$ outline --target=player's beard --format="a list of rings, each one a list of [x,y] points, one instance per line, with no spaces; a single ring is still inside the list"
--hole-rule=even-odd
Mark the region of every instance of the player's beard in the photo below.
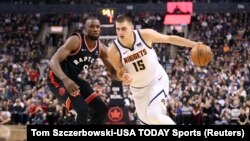
[[[99,38],[99,36],[96,36],[88,35],[88,38],[92,40],[98,40]]]

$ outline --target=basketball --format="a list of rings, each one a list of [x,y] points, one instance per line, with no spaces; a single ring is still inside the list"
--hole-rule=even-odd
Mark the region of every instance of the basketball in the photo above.
[[[210,47],[203,44],[198,44],[198,45],[192,48],[190,53],[190,57],[193,63],[197,66],[204,66],[208,65],[208,63],[212,60],[213,56],[213,54]]]

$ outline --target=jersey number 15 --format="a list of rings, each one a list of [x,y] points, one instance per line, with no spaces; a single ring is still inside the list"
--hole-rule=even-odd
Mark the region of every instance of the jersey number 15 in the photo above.
[[[135,62],[132,63],[136,71],[137,72],[145,69],[145,64],[144,66],[143,60],[137,60],[139,61]]]

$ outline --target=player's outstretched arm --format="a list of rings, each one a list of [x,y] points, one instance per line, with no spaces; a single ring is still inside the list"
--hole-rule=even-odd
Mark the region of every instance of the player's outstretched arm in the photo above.
[[[173,35],[168,35],[162,34],[152,29],[143,29],[141,30],[140,31],[140,32],[142,36],[142,37],[146,43],[150,46],[153,44],[151,43],[166,43],[173,44],[178,46],[191,47],[191,48],[197,45],[198,43],[182,37]]]

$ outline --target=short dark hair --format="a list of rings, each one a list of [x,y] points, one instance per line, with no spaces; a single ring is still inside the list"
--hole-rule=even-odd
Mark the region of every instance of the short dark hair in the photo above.
[[[129,16],[125,14],[121,14],[123,15],[118,15],[116,21],[116,22],[121,23],[126,21],[130,23],[133,23],[132,18]]]
[[[89,16],[91,17],[88,17],[84,19],[84,20],[85,25],[87,21],[90,20],[100,20],[98,18],[94,16]]]

